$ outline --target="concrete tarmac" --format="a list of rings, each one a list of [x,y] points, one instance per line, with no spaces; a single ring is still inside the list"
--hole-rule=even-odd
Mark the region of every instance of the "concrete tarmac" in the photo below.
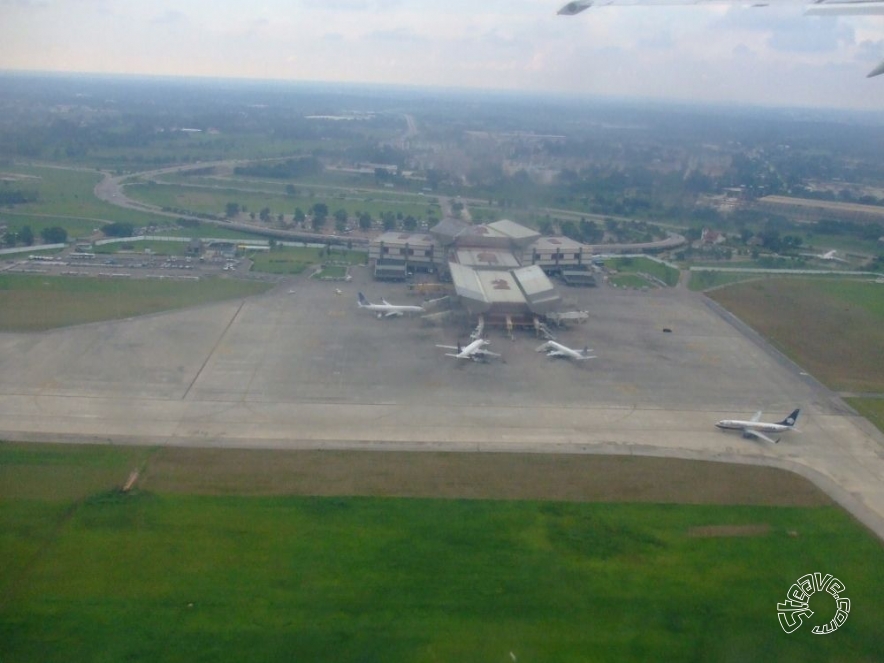
[[[401,285],[372,283],[365,270],[356,269],[352,283],[321,283],[301,277],[262,296],[169,313],[32,334],[0,334],[0,438],[10,440],[63,441],[256,448],[329,448],[639,454],[717,460],[777,466],[799,472],[824,489],[883,539],[884,533],[884,437],[834,395],[715,309],[701,296],[678,288],[643,292],[609,288],[560,290],[570,308],[589,310],[590,321],[560,332],[557,340],[572,347],[590,346],[599,358],[578,364],[550,359],[533,350],[541,341],[525,331],[508,340],[500,330],[488,329],[492,350],[502,353],[505,361],[482,364],[449,359],[435,344],[468,340],[470,326],[427,326],[418,318],[380,319],[356,308],[356,291],[397,303],[420,303]],[[747,418],[762,408],[768,421],[778,420],[800,405],[799,432],[786,433],[778,445],[768,445],[715,429],[714,423],[721,418]]]

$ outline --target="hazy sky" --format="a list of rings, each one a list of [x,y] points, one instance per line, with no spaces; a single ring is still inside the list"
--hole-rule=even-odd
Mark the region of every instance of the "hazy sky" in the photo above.
[[[184,75],[385,83],[545,91],[677,100],[734,101],[778,105],[884,108],[884,76],[867,80],[864,75],[884,58],[884,17],[804,17],[801,4],[782,7],[596,7],[572,18],[555,15],[563,0],[176,0],[0,0],[0,69]]]

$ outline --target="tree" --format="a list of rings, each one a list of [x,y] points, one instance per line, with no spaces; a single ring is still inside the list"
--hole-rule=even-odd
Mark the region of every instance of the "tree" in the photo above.
[[[61,244],[66,242],[68,234],[65,228],[59,227],[49,227],[41,230],[40,234],[44,242],[48,244]]]
[[[543,218],[538,221],[538,228],[541,234],[545,236],[549,236],[553,234],[553,226],[552,221],[548,218]]]
[[[240,205],[235,202],[227,202],[225,209],[225,217],[230,218],[237,216],[240,212]]]
[[[285,188],[286,193],[291,196],[295,196],[297,194],[297,190],[295,186],[292,184],[287,184]]]
[[[32,229],[27,225],[22,227],[18,234],[18,238],[24,245],[31,246],[34,242],[34,235]]]
[[[4,242],[6,246],[11,247],[15,246],[17,239],[16,233],[10,230],[7,230],[4,235]]]
[[[336,222],[336,226],[339,224],[346,225],[348,218],[348,212],[344,209],[339,209],[334,213],[334,217]]]
[[[384,231],[387,232],[394,230],[396,226],[396,221],[394,218],[384,217],[382,221]]]
[[[411,214],[405,217],[403,222],[403,226],[407,231],[412,232],[416,229],[418,221]]]
[[[604,232],[594,221],[589,221],[582,217],[579,223],[579,232],[582,242],[593,244],[601,242]]]
[[[122,222],[114,222],[103,226],[102,229],[103,234],[110,237],[131,237],[134,232],[134,227],[132,223]]]
[[[314,219],[314,223],[318,217],[320,225],[324,225],[325,221],[328,216],[329,212],[328,207],[325,203],[315,203],[311,208]]]
[[[359,215],[359,226],[361,230],[366,231],[370,229],[372,225],[372,219],[370,213],[363,213]]]
[[[259,219],[264,222],[270,222],[271,212],[269,207],[265,207],[260,210],[259,215]]]
[[[576,241],[579,241],[580,235],[577,224],[576,224],[571,220],[566,220],[561,223],[561,231],[563,235],[567,237]]]
[[[335,214],[335,228],[338,233],[344,233],[347,227],[347,222],[346,215],[342,218]]]
[[[295,209],[293,218],[296,223],[303,224],[306,219],[306,216],[303,210],[299,207]]]

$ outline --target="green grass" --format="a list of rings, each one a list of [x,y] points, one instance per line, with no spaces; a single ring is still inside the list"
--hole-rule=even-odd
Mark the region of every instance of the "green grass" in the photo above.
[[[884,398],[865,398],[851,397],[844,400],[861,415],[867,419],[884,433]]]
[[[641,288],[645,287],[654,288],[658,287],[657,284],[653,283],[638,275],[634,274],[622,274],[609,277],[609,283],[618,287],[625,288]]]
[[[154,255],[184,256],[187,252],[188,242],[182,242],[154,241],[148,240],[105,244],[94,248],[95,254],[113,254],[123,251],[127,251],[142,254],[149,248]]]
[[[692,271],[690,277],[688,286],[690,290],[697,291],[707,290],[713,288],[749,280],[756,279],[763,276],[758,274],[733,272],[709,271],[704,270],[702,271]]]
[[[56,277],[24,275],[0,275],[0,331],[36,331],[76,324],[123,318],[257,294],[269,288],[267,284],[229,279],[209,278],[192,281],[109,279],[81,277]]]
[[[10,215],[3,213],[3,221],[11,231],[18,232],[23,226],[29,226],[33,231],[36,242],[43,242],[40,233],[44,228],[57,227],[64,228],[68,234],[68,241],[78,238],[85,238],[91,236],[95,228],[99,227],[104,224],[98,221],[83,219],[74,219],[62,216],[39,216],[14,214]]]
[[[319,273],[316,274],[316,278],[344,278],[347,274],[347,267],[340,265],[324,265]]]
[[[617,258],[605,260],[605,264],[607,268],[616,270],[622,273],[643,273],[655,277],[670,287],[674,286],[678,283],[679,275],[679,271],[646,258]]]
[[[796,362],[833,389],[858,392],[884,392],[884,354],[880,350],[884,345],[884,286],[866,281],[825,278],[798,278],[780,277],[737,284],[713,291],[709,295],[758,331]]]
[[[576,661],[793,660],[873,660],[880,651],[884,553],[880,544],[836,508],[737,507],[363,498],[258,497],[197,497],[147,493],[119,494],[113,491],[142,456],[128,448],[78,452],[67,461],[57,448],[32,452],[0,444],[0,476],[28,473],[34,480],[0,488],[0,558],[4,559],[0,608],[0,659],[5,662],[86,660],[169,661],[507,661],[511,652],[520,660]],[[777,624],[776,605],[799,576],[812,571],[832,573],[846,584],[853,612],[838,634],[823,639],[811,634],[809,624],[787,637]],[[769,534],[749,537],[691,537],[691,527],[769,524]],[[50,490],[67,476],[80,483],[66,501],[35,495],[35,483]],[[53,481],[38,480],[42,471],[52,472]],[[86,471],[104,481],[80,479]]]
[[[258,253],[249,256],[253,261],[252,271],[276,274],[300,274],[311,265],[315,265],[328,260],[343,262],[352,265],[364,264],[366,257],[366,252],[340,250],[334,249],[331,256],[325,256],[325,249],[306,247],[287,247],[285,248],[277,248],[271,251]]]
[[[246,133],[212,135],[205,133],[169,133],[163,141],[159,139],[144,147],[127,146],[119,148],[95,147],[82,159],[85,163],[94,164],[104,168],[140,171],[171,164],[215,161],[227,159],[252,159],[288,156],[299,153],[309,153],[317,149],[338,149],[348,146],[344,140],[298,140]]]
[[[227,203],[234,202],[246,206],[248,211],[257,213],[264,207],[270,208],[274,222],[279,213],[286,215],[288,222],[297,207],[306,212],[316,203],[326,203],[332,215],[337,209],[345,209],[351,216],[359,212],[369,212],[376,221],[382,212],[390,211],[414,216],[419,219],[424,218],[431,213],[439,217],[439,207],[416,196],[404,196],[382,191],[352,191],[351,187],[342,187],[311,185],[296,182],[297,196],[285,195],[284,184],[259,180],[205,178],[206,186],[195,186],[192,182],[168,184],[138,183],[126,185],[126,195],[142,202],[160,207],[190,210],[194,212],[224,215]]]
[[[136,225],[160,224],[167,222],[167,218],[143,212],[121,208],[102,201],[94,196],[93,189],[102,178],[101,174],[95,171],[33,166],[23,166],[15,165],[13,172],[37,176],[36,178],[25,180],[25,189],[32,183],[39,196],[38,202],[15,206],[15,211],[28,214],[45,214],[57,216],[85,218],[97,220],[130,222]]]

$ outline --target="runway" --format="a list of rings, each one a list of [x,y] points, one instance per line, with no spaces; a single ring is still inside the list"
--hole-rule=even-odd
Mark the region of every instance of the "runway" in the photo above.
[[[678,289],[641,292],[610,289],[561,291],[569,305],[590,311],[590,321],[562,332],[558,340],[573,347],[591,346],[598,359],[575,365],[533,352],[539,340],[521,333],[512,341],[491,329],[491,349],[503,353],[505,362],[484,365],[447,359],[434,345],[466,339],[469,328],[426,327],[417,319],[380,319],[355,307],[356,291],[397,303],[419,303],[400,286],[376,284],[359,271],[340,297],[334,294],[335,285],[300,279],[263,296],[169,313],[34,334],[0,334],[0,435],[3,439],[256,448],[330,448],[657,455],[770,465],[798,471],[828,492],[880,537],[884,537],[884,438],[833,395],[711,308],[702,296]],[[786,434],[779,445],[767,445],[714,429],[718,419],[743,417],[763,408],[766,420],[776,420],[800,405],[799,432]]]

